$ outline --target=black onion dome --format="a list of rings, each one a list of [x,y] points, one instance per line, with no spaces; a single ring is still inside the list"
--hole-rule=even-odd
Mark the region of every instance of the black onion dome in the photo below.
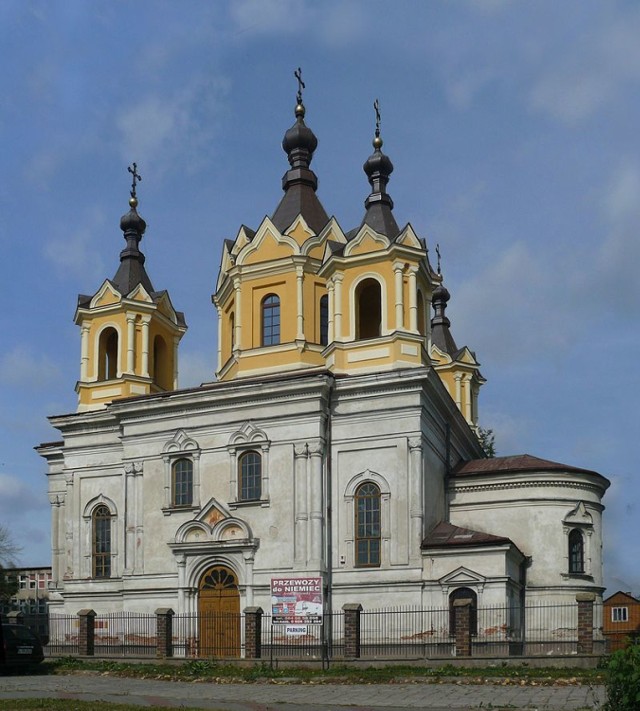
[[[311,162],[313,154],[318,144],[317,138],[313,132],[304,122],[305,109],[301,103],[297,103],[295,110],[296,121],[292,127],[287,130],[282,142],[282,146],[284,150],[288,155],[289,162],[292,167],[308,166]]]
[[[315,150],[318,144],[315,134],[304,122],[305,109],[299,96],[295,109],[296,123],[286,131],[281,145],[287,154],[290,167],[282,178],[282,186],[285,193],[271,218],[277,229],[284,232],[298,216],[302,215],[309,227],[317,234],[327,223],[328,217],[316,194],[318,180],[310,165]]]
[[[111,281],[121,294],[128,295],[141,283],[149,294],[153,293],[154,289],[144,267],[145,259],[144,255],[139,249],[139,243],[146,229],[146,222],[138,213],[136,209],[138,204],[137,198],[132,195],[129,201],[130,208],[129,212],[122,216],[120,222],[120,226],[127,244],[120,254],[120,265],[115,275]]]
[[[371,182],[378,174],[387,178],[393,171],[393,164],[389,157],[380,150],[383,144],[382,140],[378,135],[373,139],[374,152],[366,161],[362,167]]]
[[[146,223],[142,217],[141,218],[136,209],[138,202],[136,198],[131,198],[129,202],[131,207],[130,211],[122,216],[120,222],[120,229],[125,233],[132,231],[142,236],[146,229]]]
[[[435,305],[436,302],[444,302],[445,305],[450,299],[450,293],[443,284],[439,284],[433,291],[432,297],[432,301]]]

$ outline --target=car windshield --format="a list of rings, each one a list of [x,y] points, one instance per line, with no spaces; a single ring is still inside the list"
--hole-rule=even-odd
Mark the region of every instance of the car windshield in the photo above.
[[[35,636],[28,628],[15,625],[3,625],[3,632],[5,637],[7,638],[11,636],[19,642],[24,642],[32,644],[38,640]]]

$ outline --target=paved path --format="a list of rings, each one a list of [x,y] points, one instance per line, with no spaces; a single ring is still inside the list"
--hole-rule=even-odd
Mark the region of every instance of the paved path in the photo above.
[[[474,709],[526,709],[532,711],[573,711],[599,708],[604,698],[602,687],[574,686],[517,686],[413,683],[368,685],[255,683],[249,684],[218,684],[210,682],[178,682],[119,678],[85,673],[76,675],[44,675],[0,677],[0,698],[61,698],[129,703],[141,706],[187,706],[225,711],[323,711],[346,708],[350,711],[394,711],[400,709],[427,709],[431,711],[470,711]]]

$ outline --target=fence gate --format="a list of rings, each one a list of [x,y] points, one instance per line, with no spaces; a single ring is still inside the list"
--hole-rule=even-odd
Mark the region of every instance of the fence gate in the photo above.
[[[240,598],[237,578],[234,572],[223,566],[214,566],[204,573],[200,581],[198,598],[199,628],[199,656],[239,657],[241,640],[240,619]]]

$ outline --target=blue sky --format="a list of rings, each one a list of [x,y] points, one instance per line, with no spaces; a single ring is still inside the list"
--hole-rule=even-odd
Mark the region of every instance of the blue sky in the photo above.
[[[605,500],[605,571],[608,588],[640,592],[639,480],[633,452],[638,431],[640,284],[636,272],[640,259],[640,4],[570,0],[527,3],[505,0],[408,2],[271,0],[131,2],[0,0],[0,233],[3,307],[0,320],[0,523],[10,526],[23,546],[22,565],[50,563],[45,467],[32,446],[58,438],[45,417],[75,411],[81,337],[73,319],[77,293],[94,293],[116,270],[123,241],[118,219],[128,209],[129,163],[136,161],[142,176],[139,211],[149,225],[141,246],[154,287],[169,290],[175,307],[185,312],[190,329],[181,344],[180,377],[183,387],[212,379],[216,350],[216,318],[211,302],[224,238],[233,238],[242,222],[254,228],[278,205],[286,159],[279,142],[292,121],[296,87],[292,69],[303,66],[307,120],[320,141],[314,160],[322,203],[347,231],[361,222],[368,185],[361,165],[370,153],[374,124],[373,99],[380,98],[384,149],[396,165],[389,186],[399,224],[410,221],[432,250],[440,243],[454,337],[477,352],[487,382],[481,394],[480,423],[495,430],[498,454],[527,453],[599,471],[613,481]]]

